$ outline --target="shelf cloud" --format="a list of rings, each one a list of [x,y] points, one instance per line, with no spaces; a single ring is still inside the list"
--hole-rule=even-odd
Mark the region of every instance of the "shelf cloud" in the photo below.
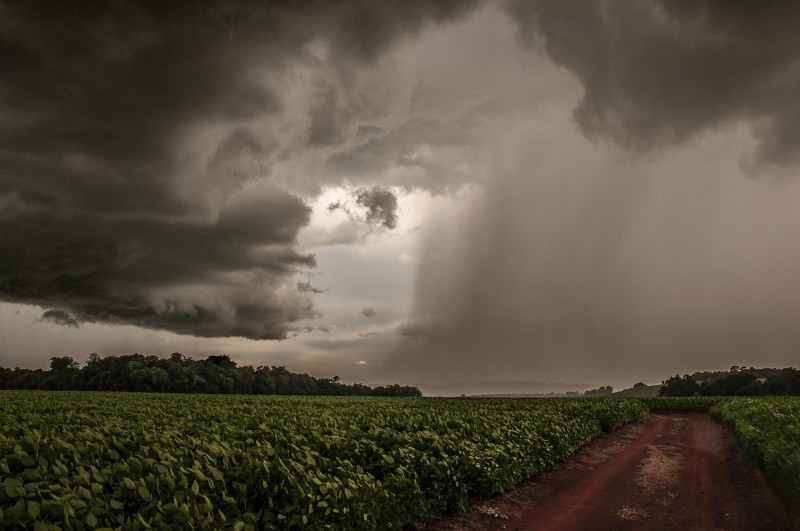
[[[310,211],[301,187],[269,179],[280,158],[303,159],[305,151],[339,143],[355,112],[340,112],[336,88],[320,89],[321,97],[310,95],[299,106],[287,100],[286,79],[298,66],[319,67],[331,78],[373,64],[394,42],[416,35],[424,26],[457,19],[475,6],[475,1],[432,0],[410,3],[396,1],[367,4],[357,1],[256,3],[241,1],[173,6],[122,1],[109,4],[2,3],[0,50],[4,70],[0,101],[0,299],[43,306],[47,321],[74,326],[81,322],[128,324],[200,336],[239,336],[256,339],[285,339],[297,320],[318,316],[312,296],[320,291],[295,277],[316,265],[313,255],[296,250],[297,233],[309,223]],[[365,190],[356,200],[367,210],[367,221],[391,229],[396,223],[394,194],[380,189]]]

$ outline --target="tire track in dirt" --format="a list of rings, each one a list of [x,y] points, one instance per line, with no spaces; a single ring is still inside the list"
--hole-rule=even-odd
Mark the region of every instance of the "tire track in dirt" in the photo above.
[[[784,509],[752,465],[747,462],[732,434],[705,414],[651,414],[642,423],[626,426],[614,433],[600,435],[560,467],[523,483],[503,495],[479,502],[471,512],[434,519],[425,528],[429,531],[486,530],[542,531],[627,530],[658,531],[678,529],[688,531],[791,531],[792,527]]]

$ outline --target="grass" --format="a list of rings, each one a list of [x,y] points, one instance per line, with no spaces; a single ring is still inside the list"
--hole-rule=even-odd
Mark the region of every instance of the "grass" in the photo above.
[[[660,448],[656,446],[650,446],[647,458],[642,462],[640,471],[637,476],[637,484],[646,491],[650,491],[671,486],[677,481],[679,471],[682,465],[680,456],[672,455],[665,451],[668,448]]]
[[[617,516],[622,520],[635,521],[642,520],[648,517],[650,515],[646,509],[634,506],[625,505],[621,510],[617,512]]]

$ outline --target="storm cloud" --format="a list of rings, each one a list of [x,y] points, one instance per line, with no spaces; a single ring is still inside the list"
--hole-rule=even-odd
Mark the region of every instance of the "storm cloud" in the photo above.
[[[52,308],[43,318],[62,324],[89,322],[127,324],[201,336],[240,336],[257,339],[284,339],[298,320],[318,316],[312,296],[318,291],[295,277],[316,264],[313,256],[296,250],[297,233],[308,224],[310,212],[299,186],[270,178],[277,161],[302,157],[302,150],[335,144],[358,124],[356,111],[339,112],[336,88],[321,89],[322,97],[297,103],[285,100],[291,71],[301,66],[324,68],[331,80],[374,63],[394,42],[412,36],[427,25],[455,20],[475,6],[473,1],[433,0],[411,4],[400,2],[285,2],[262,4],[243,1],[194,3],[191,7],[135,2],[57,5],[48,2],[0,3],[0,60],[4,66],[0,92],[0,291],[3,300]],[[368,201],[369,219],[388,226],[394,222],[392,207],[381,197]]]
[[[800,252],[796,247],[800,180],[785,177],[799,169],[800,16],[794,3],[533,0],[469,1],[200,2],[187,7],[125,1],[106,4],[4,3],[0,2],[0,309],[8,338],[0,352],[36,356],[44,367],[57,340],[88,351],[127,349],[161,351],[177,341],[206,353],[222,349],[251,361],[346,376],[356,360],[370,360],[350,377],[428,383],[535,380],[618,385],[614,378],[658,382],[670,373],[741,365],[791,365],[800,343],[792,316],[800,312]],[[35,345],[18,328],[42,332]],[[293,339],[280,344],[228,338]]]
[[[58,325],[79,328],[80,326],[78,321],[70,313],[59,310],[48,310],[44,312],[39,320],[41,322],[51,322]]]
[[[342,211],[353,221],[361,222],[375,229],[393,229],[397,227],[398,219],[398,200],[396,194],[393,190],[379,186],[369,188],[359,188],[353,193],[351,198],[330,203],[327,207],[328,212]]]
[[[366,209],[365,220],[368,224],[380,226],[389,229],[394,229],[397,225],[397,213],[398,203],[395,195],[392,191],[379,187],[371,189],[360,189],[356,195],[356,203],[360,206]]]
[[[664,1],[562,0],[509,0],[506,8],[518,26],[522,40],[532,46],[541,45],[551,60],[575,74],[586,92],[573,114],[583,132],[591,138],[606,137],[633,149],[651,150],[686,141],[698,133],[742,120],[749,122],[758,144],[744,164],[751,172],[769,165],[792,165],[800,162],[797,146],[800,141],[800,71],[797,67],[800,56],[800,35],[795,29],[800,23],[800,5],[793,2],[732,2],[721,0],[686,2]]]
[[[800,268],[800,255],[791,243],[800,219],[794,206],[800,192],[798,179],[771,180],[773,173],[796,175],[800,158],[796,100],[800,46],[794,27],[800,19],[793,3],[564,2],[543,0],[504,3],[518,48],[498,37],[494,42],[517,72],[497,72],[488,102],[514,102],[515,117],[505,113],[502,103],[463,108],[467,134],[487,151],[485,178],[460,201],[429,217],[419,258],[414,314],[397,333],[417,337],[416,330],[436,330],[435,341],[408,342],[407,356],[392,366],[396,371],[411,366],[420,380],[430,373],[452,382],[478,381],[489,376],[508,381],[522,374],[549,381],[577,381],[619,385],[629,373],[654,382],[677,372],[727,368],[734,364],[781,366],[793,364],[800,338],[789,316],[800,310],[800,290],[792,272]],[[468,88],[481,79],[479,71],[466,68],[446,73]],[[511,91],[513,86],[526,86],[527,99]]]

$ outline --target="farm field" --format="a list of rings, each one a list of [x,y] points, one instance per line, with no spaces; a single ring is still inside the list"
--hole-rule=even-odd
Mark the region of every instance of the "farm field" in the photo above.
[[[524,479],[554,467],[594,437],[641,418],[649,410],[708,410],[736,433],[750,458],[757,461],[787,503],[798,491],[796,467],[800,401],[795,398],[737,399],[538,399],[326,398],[0,391],[0,526],[8,528],[49,529],[155,528],[242,529],[397,529],[419,525],[438,513],[465,510],[473,499],[505,491]],[[731,434],[709,419],[714,428]]]
[[[0,393],[0,502],[2,527],[35,529],[158,528],[237,529],[389,529],[418,524],[441,511],[466,509],[471,497],[497,493],[530,476],[554,466],[596,435],[642,417],[647,408],[639,401],[622,399],[491,400],[262,397],[7,391]]]

